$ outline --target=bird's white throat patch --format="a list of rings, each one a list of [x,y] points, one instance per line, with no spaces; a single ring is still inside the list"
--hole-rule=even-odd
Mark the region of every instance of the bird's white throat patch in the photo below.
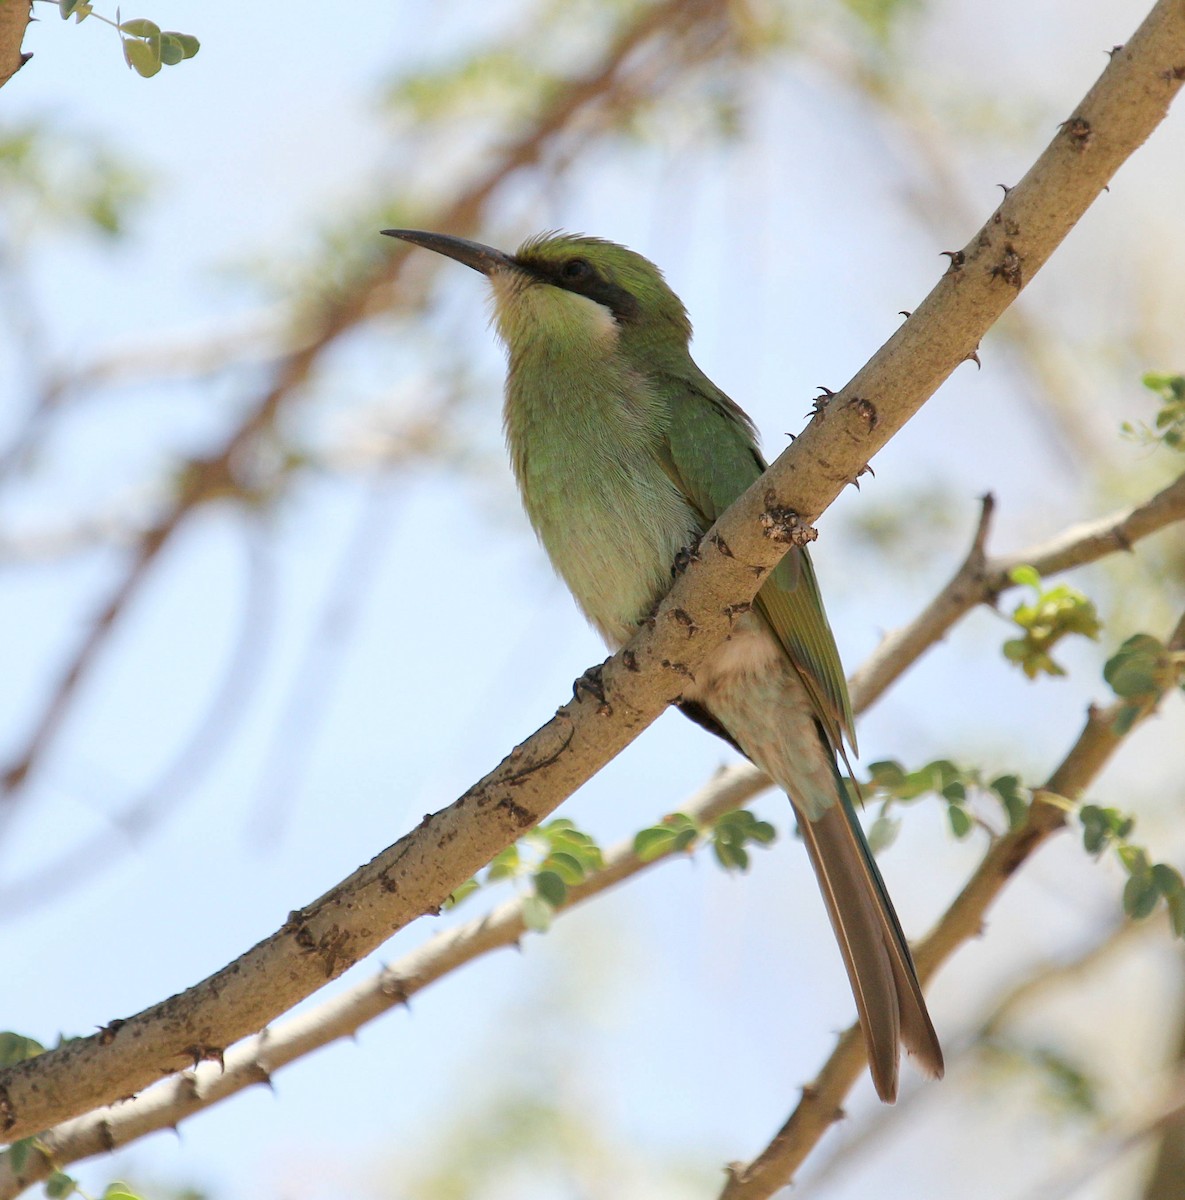
[[[585,296],[540,281],[513,269],[494,271],[489,277],[492,292],[493,322],[503,342],[527,340],[540,334],[561,338],[579,338],[608,348],[616,344],[620,331],[617,321],[609,308]]]

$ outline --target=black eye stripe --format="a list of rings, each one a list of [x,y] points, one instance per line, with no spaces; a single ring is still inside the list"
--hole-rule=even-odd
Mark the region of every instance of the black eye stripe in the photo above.
[[[637,300],[630,292],[604,278],[588,259],[578,256],[558,262],[543,262],[527,257],[516,260],[519,266],[543,281],[571,292],[582,295],[608,308],[620,323],[635,319],[639,308]]]

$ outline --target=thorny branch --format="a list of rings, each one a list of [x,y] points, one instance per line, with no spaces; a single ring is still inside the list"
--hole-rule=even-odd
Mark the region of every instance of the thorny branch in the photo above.
[[[237,1044],[225,1053],[225,1070],[207,1063],[133,1099],[95,1111],[51,1129],[42,1140],[59,1166],[119,1147],[159,1129],[166,1128],[246,1087],[269,1080],[273,1072],[307,1053],[344,1036],[437,979],[489,951],[515,942],[523,932],[518,902],[502,906],[490,916],[435,937],[420,950],[345,995]],[[1185,485],[1179,480],[1146,502],[1097,521],[1077,526],[1031,550],[990,560],[999,565],[987,568],[986,547],[992,505],[986,497],[968,562],[977,562],[978,603],[988,603],[1010,585],[1008,563],[1038,563],[1044,575],[1092,562],[1185,517]],[[740,762],[721,772],[679,809],[700,824],[709,824],[723,813],[740,807],[772,784],[754,765]],[[569,907],[645,870],[652,863],[640,861],[626,845],[607,854],[605,867],[572,893]],[[881,677],[877,664],[890,645],[890,638],[851,679],[854,712],[862,713],[878,700],[910,664],[901,649],[891,651],[895,670],[875,688],[857,681]],[[0,1169],[0,1200],[47,1176],[51,1168],[42,1157],[26,1167],[19,1180]],[[908,639],[909,652],[918,657],[950,628],[920,619],[915,624],[927,633]],[[966,569],[966,562],[943,593],[957,586]],[[884,1117],[899,1115],[901,1105],[883,1110]],[[1121,529],[1121,537],[1107,535]]]
[[[0,1200],[8,1200],[70,1163],[119,1148],[150,1133],[176,1126],[180,1121],[251,1086],[271,1082],[272,1075],[282,1067],[331,1042],[354,1035],[364,1024],[400,1005],[432,983],[481,956],[517,944],[527,931],[520,899],[505,902],[486,915],[434,936],[425,944],[343,994],[273,1026],[227,1050],[221,1063],[205,1062],[133,1097],[54,1127],[37,1140],[45,1151],[30,1156],[20,1174],[13,1171],[8,1161],[0,1156]],[[722,770],[679,809],[700,826],[708,827],[724,814],[742,806],[754,792],[750,772],[739,764]],[[644,861],[634,853],[632,840],[606,853],[603,867],[569,890],[567,902],[555,911],[558,915],[677,855],[668,851]]]
[[[281,411],[296,399],[325,353],[343,335],[365,319],[400,302],[393,290],[406,258],[406,249],[396,247],[379,259],[348,288],[324,299],[303,324],[304,332],[280,358],[267,385],[247,408],[248,416],[214,453],[191,462],[182,473],[183,483],[170,507],[141,536],[131,555],[127,572],[93,618],[90,628],[67,663],[24,744],[0,772],[0,816],[6,801],[11,805],[65,719],[81,683],[92,668],[111,631],[148,576],[153,565],[188,517],[208,500],[249,492],[243,473],[256,448],[268,438]],[[493,166],[441,210],[424,218],[428,225],[466,234],[478,225],[486,204],[510,176],[537,162],[580,116],[609,104],[622,105],[636,70],[649,79],[645,66],[634,66],[634,52],[651,39],[662,39],[668,55],[697,60],[727,46],[729,25],[724,0],[668,0],[644,11],[618,35],[594,69],[555,88],[547,106],[527,129],[503,149]],[[634,101],[641,104],[647,93],[639,91]]]
[[[763,478],[729,509],[705,539],[703,557],[683,574],[649,626],[603,668],[606,703],[572,702],[485,780],[306,909],[297,911],[279,932],[205,982],[92,1038],[81,1039],[0,1074],[0,1108],[10,1137],[21,1137],[148,1085],[163,1070],[179,1070],[184,1056],[214,1057],[344,970],[407,921],[430,910],[502,846],[545,815],[646,726],[727,630],[729,611],[752,596],[783,550],[761,534],[761,515],[790,509],[811,518],[821,512],[959,364],[1058,245],[1114,172],[1161,120],[1183,79],[1163,65],[1185,60],[1185,16],[1176,0],[1162,0],[1127,47],[1117,53],[1076,114],[901,329],[842,392],[836,395]],[[1061,809],[1039,799],[1026,826],[1001,840],[917,957],[923,978],[978,925],[978,918],[1012,871],[1061,821]],[[855,1033],[848,1036],[780,1141],[802,1153],[834,1118],[838,1103],[861,1064]],[[1074,796],[1119,742],[1105,713],[1093,713],[1081,740],[1047,786],[1060,795]],[[765,1160],[735,1174],[733,1183],[772,1176]],[[548,769],[526,774],[530,764],[549,759],[561,743],[570,747]],[[690,616],[700,631],[690,642],[675,612]],[[1094,130],[1086,153],[1080,130]]]
[[[969,552],[951,580],[909,625],[888,635],[852,678],[852,695],[863,705],[871,704],[928,649],[940,641],[963,616],[980,604],[992,604],[1012,585],[1011,572],[1019,566],[1030,565],[1044,577],[1087,564],[1116,551],[1130,550],[1137,541],[1185,519],[1185,474],[1146,501],[1102,518],[1068,528],[1051,540],[1016,554],[989,558],[986,549],[995,503],[990,495],[983,499],[980,520]]]
[[[972,876],[930,934],[915,949],[914,958],[923,986],[960,945],[979,934],[987,911],[1018,870],[1066,822],[1066,803],[1077,801],[1114,754],[1128,734],[1115,731],[1124,704],[1119,701],[1104,710],[1091,706],[1081,733],[1060,764],[1036,792],[1025,823],[996,840]],[[789,1184],[804,1160],[830,1126],[843,1117],[842,1102],[864,1066],[864,1050],[858,1025],[842,1034],[838,1046],[813,1082],[804,1088],[801,1101],[764,1151],[749,1164],[733,1164],[720,1200],[761,1200]],[[1168,641],[1171,650],[1185,650],[1185,619],[1183,615]],[[1156,708],[1150,704],[1136,723],[1142,723]]]

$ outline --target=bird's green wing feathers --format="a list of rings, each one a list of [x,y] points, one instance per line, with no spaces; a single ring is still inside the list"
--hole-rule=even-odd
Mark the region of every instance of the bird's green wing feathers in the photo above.
[[[672,405],[663,465],[677,487],[701,515],[706,529],[766,468],[756,444],[756,434],[745,413],[703,376],[698,379],[668,377],[661,382]],[[814,570],[806,550],[791,549],[756,596],[756,605],[774,630],[809,691],[830,741],[839,750],[843,734],[855,751],[854,725],[846,683],[836,644],[825,613]]]

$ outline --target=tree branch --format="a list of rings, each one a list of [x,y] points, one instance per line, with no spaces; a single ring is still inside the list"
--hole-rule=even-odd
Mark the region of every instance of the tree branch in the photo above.
[[[858,707],[872,704],[903,672],[946,635],[959,620],[979,604],[994,604],[1000,595],[1014,585],[1010,574],[1017,566],[1030,565],[1043,577],[1088,564],[1119,550],[1130,551],[1137,541],[1185,519],[1185,474],[1146,501],[1097,520],[1072,526],[1052,539],[1015,554],[987,558],[986,545],[995,503],[990,495],[983,498],[980,519],[968,554],[949,582],[913,622],[888,636],[852,677],[851,686],[854,705],[859,696]]]
[[[11,1200],[25,1189],[71,1163],[120,1148],[151,1133],[176,1126],[180,1121],[253,1085],[270,1082],[276,1070],[336,1040],[355,1035],[358,1029],[453,971],[490,952],[517,944],[526,931],[521,898],[504,902],[488,914],[432,937],[422,946],[345,993],[234,1045],[218,1063],[203,1063],[128,1099],[56,1126],[38,1138],[42,1153],[29,1155],[22,1172],[14,1172],[8,1159],[0,1156],[0,1200]],[[741,807],[766,782],[759,776],[754,787],[753,772],[740,764],[722,770],[679,809],[700,826],[710,826],[726,813]],[[566,902],[555,911],[557,916],[654,866],[685,854],[666,851],[646,861],[635,855],[632,838],[606,854],[603,867],[569,890]]]
[[[22,51],[23,38],[32,16],[32,0],[0,0],[0,88],[8,82],[33,55]]]
[[[986,912],[1023,863],[1066,822],[1066,802],[1078,800],[1131,731],[1116,732],[1116,722],[1127,705],[1120,701],[1103,710],[1092,706],[1078,739],[1042,788],[1036,791],[1025,823],[994,841],[978,868],[931,933],[913,951],[921,983],[926,984],[959,946],[981,932]],[[791,1182],[800,1165],[830,1126],[843,1117],[842,1102],[864,1067],[865,1053],[859,1026],[853,1025],[841,1036],[839,1044],[813,1083],[804,1088],[801,1101],[766,1149],[751,1164],[733,1164],[720,1200],[763,1200]],[[1185,650],[1185,619],[1183,615],[1169,641],[1170,649]],[[1156,707],[1151,704],[1134,724],[1141,724]]]
[[[161,553],[188,517],[210,499],[240,494],[237,468],[272,427],[281,411],[309,380],[323,353],[345,333],[376,312],[393,306],[392,292],[411,247],[395,247],[381,257],[349,287],[323,298],[313,313],[307,315],[288,352],[279,359],[269,383],[247,408],[248,416],[216,452],[187,464],[175,502],[139,539],[127,571],[100,609],[66,666],[24,744],[0,772],[0,816],[5,801],[13,802],[62,724],[82,683],[119,618],[127,609]],[[654,36],[674,43],[701,24],[715,27],[727,22],[725,0],[664,0],[626,24],[591,71],[556,87],[546,106],[520,136],[506,145],[492,166],[442,210],[425,216],[427,224],[464,233],[474,230],[488,201],[510,176],[538,161],[554,141],[576,118],[620,87],[635,50]],[[637,105],[645,96],[631,97]]]
[[[651,623],[603,668],[604,701],[583,692],[477,785],[307,908],[296,911],[278,932],[202,983],[131,1018],[0,1073],[0,1120],[9,1139],[28,1135],[137,1090],[196,1058],[220,1056],[224,1047],[259,1029],[364,956],[409,921],[431,911],[500,849],[546,816],[652,721],[725,634],[738,605],[747,603],[791,543],[805,539],[792,514],[819,515],[967,355],[1053,251],[1121,164],[1161,121],[1185,76],[1185,17],[1178,0],[1160,0],[1128,46],[1115,53],[1101,78],[1053,141],[904,325],[765,474],[721,517]]]

